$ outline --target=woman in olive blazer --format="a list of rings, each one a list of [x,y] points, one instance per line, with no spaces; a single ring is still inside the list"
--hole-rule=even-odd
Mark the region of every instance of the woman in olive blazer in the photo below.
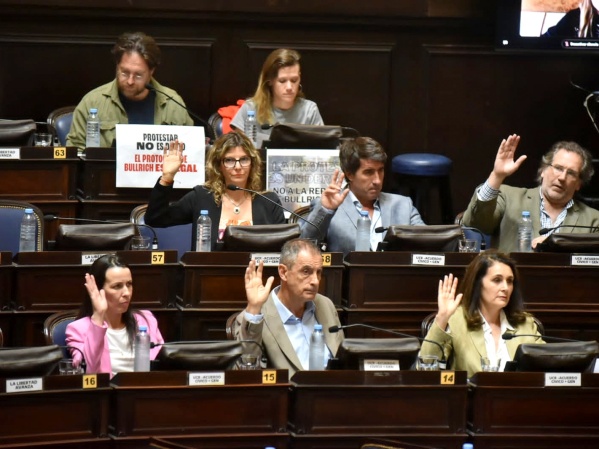
[[[506,255],[495,250],[490,250],[478,255],[467,267],[459,294],[457,294],[458,279],[451,274],[439,281],[438,298],[438,311],[425,339],[438,342],[444,349],[444,358],[451,361],[451,368],[455,370],[466,370],[469,378],[481,369],[481,356],[499,362],[502,370],[506,362],[512,360],[519,344],[526,343],[544,343],[532,316],[524,311],[519,276],[514,262]],[[420,354],[440,355],[438,346],[424,341]],[[501,339],[504,333],[535,335],[507,340]]]

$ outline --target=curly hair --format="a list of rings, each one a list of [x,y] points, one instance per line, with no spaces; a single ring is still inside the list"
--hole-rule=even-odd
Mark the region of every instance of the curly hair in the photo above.
[[[489,267],[497,263],[504,264],[510,267],[514,276],[513,285],[513,291],[508,303],[504,309],[508,321],[513,324],[518,324],[522,323],[526,320],[527,314],[524,310],[523,301],[520,284],[520,278],[514,261],[505,254],[496,250],[489,250],[480,253],[467,267],[465,274],[459,290],[463,293],[462,306],[466,321],[470,329],[477,329],[481,327],[483,323],[483,319],[479,312],[481,301],[482,278],[486,275]]]
[[[161,61],[161,52],[157,44],[153,38],[142,32],[134,32],[132,33],[124,33],[120,35],[111,52],[113,54],[116,64],[119,64],[124,54],[137,53],[144,59],[151,70],[157,67]]]
[[[240,132],[232,132],[223,135],[215,141],[206,158],[206,178],[205,187],[209,189],[214,194],[214,198],[217,205],[221,205],[222,197],[227,189],[223,172],[222,161],[226,153],[230,150],[240,146],[251,160],[250,170],[245,188],[256,191],[261,190],[261,177],[262,159],[250,139]]]
[[[579,175],[583,184],[588,184],[594,174],[593,158],[590,152],[575,142],[571,141],[559,141],[552,145],[550,149],[542,158],[537,174],[537,181],[540,185],[542,182],[542,174],[545,168],[553,163],[553,160],[556,154],[561,150],[575,153],[579,155],[583,162]]]
[[[298,51],[282,48],[284,49],[277,49],[270,53],[263,64],[254,96],[250,99],[254,102],[256,109],[256,118],[259,123],[268,123],[272,124],[274,121],[274,116],[272,106],[272,92],[271,83],[278,77],[279,69],[299,65],[301,57]],[[304,97],[304,93],[300,89],[296,98]]]

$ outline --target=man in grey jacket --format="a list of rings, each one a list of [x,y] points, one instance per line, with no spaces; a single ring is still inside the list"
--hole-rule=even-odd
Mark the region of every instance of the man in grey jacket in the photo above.
[[[311,211],[307,219],[318,227],[322,235],[326,235],[329,251],[342,252],[346,255],[355,249],[357,222],[362,210],[368,211],[371,221],[371,249],[376,250],[379,242],[383,240],[385,232],[376,233],[375,228],[393,225],[425,225],[409,197],[381,192],[384,176],[384,168],[387,156],[381,145],[369,136],[344,140],[340,148],[340,163],[343,173],[335,171],[332,181],[322,194],[321,198],[313,202]],[[302,223],[302,237],[316,239],[322,238],[313,226]],[[342,189],[344,177],[347,181],[347,189]]]
[[[537,178],[538,186],[530,189],[513,187],[503,184],[504,180],[518,169],[526,159],[525,154],[515,159],[515,153],[521,137],[514,134],[503,140],[499,147],[492,171],[485,183],[477,188],[463,217],[463,224],[474,227],[492,236],[492,246],[506,253],[519,251],[517,242],[518,224],[522,211],[529,211],[533,226],[533,248],[553,232],[568,233],[588,233],[592,230],[569,226],[599,226],[599,212],[574,199],[574,195],[584,184],[589,182],[594,172],[591,154],[575,142],[562,141],[555,143],[549,151],[544,155],[539,168]],[[559,228],[543,235],[539,235],[542,228]]]
[[[326,360],[334,357],[343,338],[343,332],[331,333],[327,330],[332,326],[340,326],[339,318],[334,304],[330,299],[318,293],[319,285],[322,274],[322,256],[319,249],[309,240],[295,239],[285,243],[282,249],[278,271],[281,283],[271,291],[275,277],[269,277],[264,284],[263,277],[263,263],[256,264],[255,260],[251,260],[245,274],[245,285],[247,300],[247,308],[237,316],[234,333],[238,340],[253,340],[263,347],[268,360],[268,366],[280,369],[288,369],[290,378],[296,371],[309,369],[309,359],[310,337],[316,324],[322,325],[326,348],[325,355]]]

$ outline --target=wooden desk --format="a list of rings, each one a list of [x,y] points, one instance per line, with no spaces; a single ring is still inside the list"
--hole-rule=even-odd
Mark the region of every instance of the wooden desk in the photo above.
[[[42,329],[43,322],[48,315],[61,310],[78,309],[85,298],[84,275],[89,269],[89,265],[82,265],[82,251],[47,251],[42,252],[18,253],[14,267],[14,301],[16,311],[12,318],[22,331],[10,344],[15,345],[29,345],[44,344]],[[138,309],[148,309],[157,315],[163,337],[169,341],[179,339],[179,312],[175,307],[178,276],[180,270],[176,250],[157,251],[116,251],[131,268],[135,286],[133,300],[134,307]],[[153,254],[164,253],[164,264],[152,264]]]
[[[79,161],[76,147],[67,147],[64,152],[57,155],[66,157],[56,157],[55,149],[51,147],[22,147],[20,151],[20,159],[11,160],[7,159],[0,160],[0,198],[24,201],[34,204],[47,214],[53,214],[64,217],[76,217],[78,202],[76,196],[76,179]],[[45,228],[45,234],[46,240],[54,240],[58,227],[58,223],[48,223]]]
[[[348,324],[364,323],[418,335],[421,321],[429,314],[437,310],[437,291],[438,281],[449,272],[462,278],[466,266],[476,254],[445,253],[445,266],[411,265],[411,252],[351,252],[346,260],[346,272],[344,278],[344,303],[347,313]],[[513,253],[512,257],[516,260],[522,282],[521,286],[526,308],[541,320],[548,335],[585,340],[599,340],[599,303],[596,299],[599,288],[599,268],[570,266],[570,255],[553,253]]]
[[[478,449],[496,449],[508,447],[515,449],[544,449],[552,447],[567,448],[583,448],[599,447],[599,413],[597,409],[597,403],[599,399],[599,374],[582,374],[582,387],[544,387],[544,373],[477,373],[471,381],[468,421],[469,431],[473,437],[474,447]]]
[[[247,304],[244,283],[245,270],[250,260],[251,252],[229,252],[223,251],[206,253],[196,252],[188,252],[181,258],[184,274],[184,283],[179,300],[183,308],[228,308],[232,310],[242,310]],[[318,292],[328,297],[337,305],[341,305],[341,291],[343,267],[343,253],[326,253],[322,255],[329,260],[328,265],[323,265],[323,273]],[[275,283],[273,287],[277,285],[278,277],[277,265],[264,268],[264,280],[269,276],[275,276]]]
[[[179,293],[179,305],[182,310],[182,338],[186,340],[209,339],[225,339],[225,324],[228,317],[233,313],[243,310],[247,304],[244,282],[244,275],[251,256],[250,252],[187,252],[181,259],[184,277],[183,286]],[[341,292],[343,268],[343,253],[326,253],[328,265],[324,267],[319,289],[320,293],[331,298],[335,304],[341,304]],[[279,282],[277,267],[265,267],[264,278],[275,276],[275,287]]]
[[[256,447],[256,442],[263,444],[270,439],[283,442],[288,438],[286,428],[287,420],[289,383],[287,370],[273,370],[275,383],[263,383],[263,376],[267,371],[258,370],[254,371],[225,371],[225,385],[188,387],[188,372],[121,373],[113,378],[113,404],[109,431],[118,444],[150,436],[202,435],[204,439],[212,440],[213,445],[200,447],[227,447],[226,442],[233,437],[242,437],[246,442],[246,446],[234,446],[251,448]],[[220,446],[213,444],[220,441]]]
[[[48,376],[40,379],[43,383],[43,391],[15,393],[6,393],[6,379],[0,379],[0,408],[2,415],[0,422],[0,447],[5,447],[12,444],[26,446],[41,442],[63,444],[65,448],[75,441],[81,447],[109,447],[108,426],[110,393],[108,374],[98,374],[96,388],[83,388],[83,375],[65,376]]]
[[[466,439],[467,384],[465,372],[454,372],[454,385],[440,385],[442,372],[401,371],[397,372],[325,371],[319,372],[303,371],[295,374],[292,379],[291,406],[289,425],[293,448],[359,447],[357,443],[367,437],[389,438],[441,448],[461,448]],[[346,445],[338,445],[341,438]]]

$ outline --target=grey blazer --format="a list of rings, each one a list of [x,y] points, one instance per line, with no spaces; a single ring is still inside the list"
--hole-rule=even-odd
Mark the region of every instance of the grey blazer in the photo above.
[[[354,250],[359,214],[349,195],[332,215],[323,208],[319,198],[312,203],[311,211],[307,219],[321,229],[322,237],[314,227],[304,222],[300,223],[303,238],[320,239],[325,238],[328,243],[328,251],[337,252],[343,252],[344,256]],[[387,227],[391,225],[425,225],[418,211],[413,205],[412,200],[408,197],[387,193],[380,193],[379,202],[381,210],[381,218],[375,227]]]
[[[290,341],[273,299],[272,292],[262,308],[263,320],[256,324],[246,321],[244,310],[236,317],[235,334],[236,340],[252,340],[258,343],[265,349],[268,360],[268,366],[278,369],[288,369],[290,379],[296,371],[304,369]],[[314,300],[315,306],[315,316],[318,323],[322,324],[326,345],[334,357],[344,337],[343,330],[332,334],[327,330],[332,326],[341,326],[334,303],[327,297],[317,294]]]

